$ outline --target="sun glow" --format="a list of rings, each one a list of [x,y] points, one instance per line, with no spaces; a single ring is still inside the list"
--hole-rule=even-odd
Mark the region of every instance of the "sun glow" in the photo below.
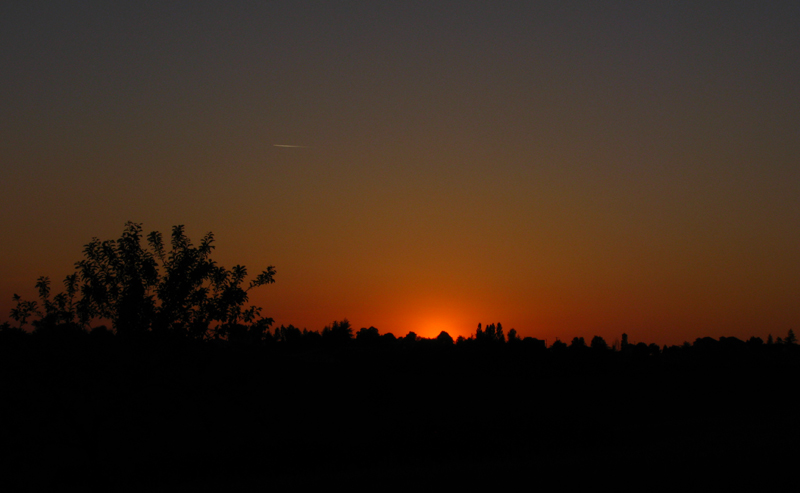
[[[426,316],[421,318],[414,331],[419,337],[430,338],[436,338],[442,331],[447,332],[455,341],[463,332],[453,318],[443,315]]]

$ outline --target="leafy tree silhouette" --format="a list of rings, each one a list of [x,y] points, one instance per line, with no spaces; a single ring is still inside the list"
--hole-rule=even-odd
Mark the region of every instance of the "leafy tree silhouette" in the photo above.
[[[289,344],[299,344],[303,337],[302,331],[298,328],[291,324],[287,327],[283,325],[275,329],[275,339]]]
[[[34,315],[42,316],[38,310],[37,301],[27,301],[22,299],[18,294],[14,294],[12,299],[15,303],[15,307],[10,311],[10,317],[19,323],[19,328],[23,328],[26,324],[29,318]]]
[[[499,322],[497,325],[493,324],[488,324],[484,330],[481,329],[481,324],[479,323],[476,331],[475,340],[481,343],[506,342],[502,326]]]
[[[756,347],[756,348],[764,344],[764,342],[760,337],[752,336],[745,342],[751,347]]]
[[[64,282],[66,293],[60,293],[51,299],[50,278],[43,276],[38,278],[35,286],[39,295],[39,302],[22,300],[20,296],[15,294],[13,299],[17,305],[11,310],[11,317],[19,322],[19,328],[23,327],[29,318],[35,315],[40,319],[32,321],[35,333],[50,333],[57,327],[61,329],[69,329],[74,334],[83,332],[76,318],[75,307],[75,297],[77,290],[77,274],[67,276]]]
[[[477,340],[483,340],[488,342],[496,340],[496,329],[495,324],[489,324],[485,328],[481,338],[476,337]]]
[[[380,341],[381,337],[378,329],[372,326],[368,328],[361,328],[356,335],[356,340],[364,344],[373,344]]]
[[[607,343],[602,337],[598,336],[594,336],[591,341],[590,346],[593,350],[598,351],[607,351],[609,348]]]
[[[454,344],[453,338],[445,331],[441,331],[439,335],[436,338],[437,342],[438,342],[443,345],[450,346]]]
[[[76,263],[82,284],[81,291],[83,296],[82,319],[97,317],[110,320],[119,335],[145,332],[155,316],[156,302],[152,292],[158,285],[158,273],[157,266],[153,253],[141,248],[141,225],[127,222],[120,240],[111,240],[101,241],[95,237],[83,248],[84,259]]]
[[[575,348],[580,348],[582,349],[586,347],[586,345],[585,341],[583,337],[574,337],[572,341],[571,340],[570,348],[577,349]]]
[[[412,344],[418,341],[419,337],[418,336],[415,332],[411,331],[401,339],[407,344]]]
[[[214,237],[209,232],[196,248],[186,236],[182,225],[173,227],[170,251],[166,250],[160,232],[152,232],[146,237],[149,249],[142,246],[142,224],[127,222],[120,239],[101,241],[95,237],[83,248],[84,259],[75,264],[76,272],[65,279],[66,291],[50,299],[50,280],[44,276],[38,279],[37,286],[44,312],[39,311],[37,303],[25,301],[15,294],[16,306],[10,315],[22,325],[34,314],[41,317],[34,325],[44,327],[72,325],[86,327],[93,318],[109,320],[119,336],[150,332],[175,334],[197,338],[218,337],[238,339],[262,339],[273,322],[271,318],[260,317],[261,308],[254,306],[245,307],[250,289],[274,282],[275,268],[271,265],[243,288],[248,270],[239,264],[228,270],[210,259]]]
[[[76,305],[75,298],[77,291],[77,274],[73,274],[66,277],[64,281],[66,292],[60,293],[50,299],[50,278],[42,276],[38,279],[36,285],[43,311],[38,312],[40,319],[32,322],[35,328],[34,332],[38,334],[79,336],[85,332],[78,321],[75,309]]]
[[[327,343],[335,344],[346,343],[353,339],[353,333],[351,325],[347,319],[343,319],[342,321],[335,321],[329,326],[324,327],[322,334],[322,339]]]
[[[554,353],[561,353],[565,350],[567,349],[567,344],[560,340],[561,339],[556,338],[556,339],[553,343],[550,348]]]

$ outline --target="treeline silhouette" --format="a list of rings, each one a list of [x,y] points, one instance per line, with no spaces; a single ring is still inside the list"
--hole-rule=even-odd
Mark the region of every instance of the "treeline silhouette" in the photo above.
[[[797,458],[796,388],[800,371],[800,350],[793,331],[778,339],[701,338],[677,347],[622,341],[611,345],[600,337],[551,343],[505,331],[501,324],[479,325],[471,337],[420,338],[413,331],[400,338],[372,327],[355,330],[345,318],[316,331],[274,324],[255,307],[246,307],[248,290],[274,281],[272,266],[247,284],[245,267],[222,268],[210,259],[213,236],[209,235],[195,248],[179,226],[174,228],[169,252],[156,232],[148,236],[149,249],[141,247],[141,225],[128,223],[120,241],[90,241],[62,293],[52,296],[48,278],[38,279],[38,301],[16,300],[11,322],[0,325],[0,388],[2,392],[0,450],[8,490],[39,489],[68,484],[104,489],[321,487],[336,484],[422,488],[480,487],[515,488],[522,484],[596,484],[610,477],[683,482],[712,487],[727,479],[738,484],[755,471],[761,484],[773,477],[768,471],[790,471]]]

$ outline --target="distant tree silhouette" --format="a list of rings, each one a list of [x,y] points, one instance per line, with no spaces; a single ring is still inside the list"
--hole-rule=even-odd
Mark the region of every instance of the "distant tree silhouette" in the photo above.
[[[320,344],[322,340],[321,334],[317,331],[310,331],[304,328],[302,332],[303,337],[302,342],[303,340],[304,345],[312,347]]]
[[[483,336],[484,340],[489,341],[494,341],[496,338],[496,329],[495,324],[488,324],[484,330]]]
[[[576,349],[579,348],[584,348],[587,346],[583,337],[574,337],[572,341],[571,340],[570,348]]]
[[[793,345],[797,343],[797,340],[795,335],[792,329],[789,329],[786,339],[785,338],[784,343],[789,345]]]
[[[335,321],[330,325],[323,328],[322,336],[324,342],[336,344],[345,343],[351,341],[353,337],[352,327],[347,319],[343,319],[342,321]]]
[[[747,344],[752,347],[758,347],[764,344],[764,341],[759,337],[753,336],[747,340]]]
[[[495,324],[488,324],[485,328],[481,339],[475,338],[486,342],[492,342],[496,340],[496,329]]]
[[[295,327],[291,324],[287,327],[283,325],[275,329],[274,337],[277,341],[284,342],[290,344],[299,344],[303,339],[304,335],[299,328]]]
[[[441,331],[439,335],[435,338],[441,344],[450,346],[454,344],[453,338],[446,332],[445,331]]]
[[[643,342],[638,343],[629,345],[629,354],[631,354],[637,358],[646,358],[650,353],[647,344]]]
[[[418,340],[418,336],[415,332],[411,331],[402,339],[406,343],[413,343],[417,341]]]
[[[373,343],[380,342],[381,338],[380,334],[378,329],[372,326],[368,328],[361,328],[356,335],[356,340],[361,343],[371,344]]]
[[[522,341],[523,346],[527,347],[534,351],[540,352],[546,350],[546,341],[530,337],[525,337]],[[557,343],[563,344],[561,341],[557,340],[553,347]],[[566,345],[563,346],[566,347]]]
[[[493,324],[488,324],[482,332],[481,328],[481,324],[479,324],[476,332],[475,340],[480,343],[484,343],[505,342],[505,338],[503,331],[502,324],[498,323],[497,325]]]
[[[594,336],[590,344],[591,348],[596,351],[607,351],[609,348],[607,343],[602,337],[598,336]]]

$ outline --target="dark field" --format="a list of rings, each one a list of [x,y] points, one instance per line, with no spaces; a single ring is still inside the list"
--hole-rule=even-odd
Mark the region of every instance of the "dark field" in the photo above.
[[[406,487],[486,484],[496,486],[548,480],[574,484],[623,478],[694,484],[766,480],[794,470],[800,435],[796,423],[800,355],[795,344],[757,345],[731,339],[701,339],[692,346],[667,348],[655,354],[629,347],[617,351],[582,348],[547,349],[527,344],[446,344],[428,341],[363,344],[358,341],[313,347],[277,343],[257,346],[226,343],[122,339],[109,335],[58,339],[6,333],[2,341],[2,453],[6,481],[17,488],[38,489],[67,484],[116,489],[264,489],[277,486],[386,483]]]

